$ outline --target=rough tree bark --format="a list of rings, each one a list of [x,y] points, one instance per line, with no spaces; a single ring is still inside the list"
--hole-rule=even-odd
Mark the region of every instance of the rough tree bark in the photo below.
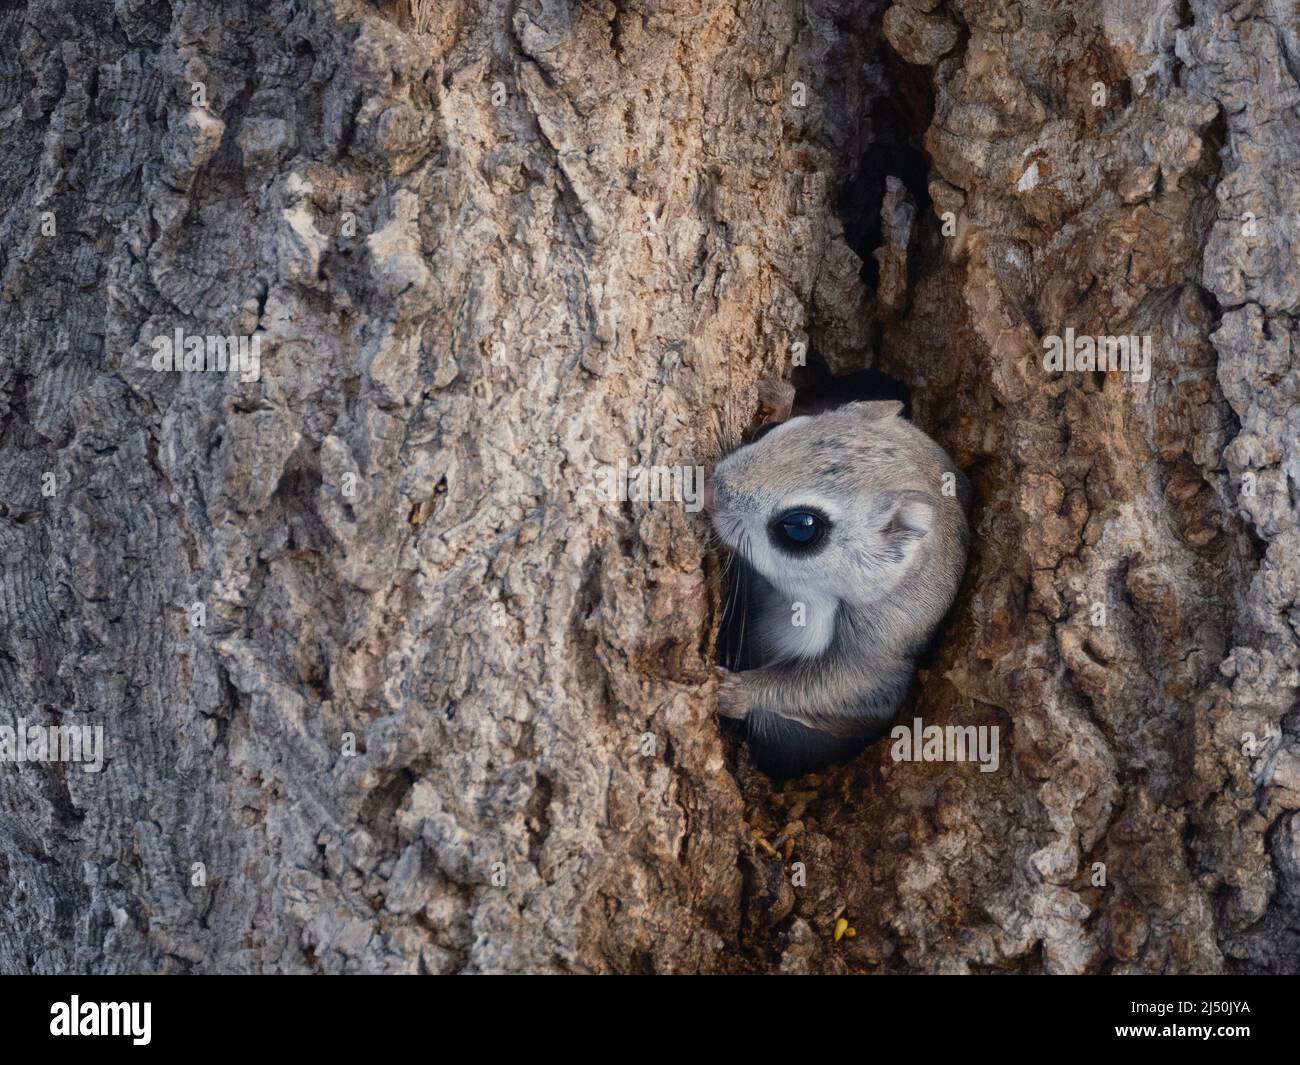
[[[1295,748],[1300,576],[1296,521],[1300,185],[1300,37],[1288,4],[813,0],[445,0],[429,3],[32,0],[0,14],[1,239],[0,244],[0,720],[102,724],[109,758],[102,774],[63,764],[0,764],[0,969],[7,971],[1270,971],[1300,968],[1300,759]],[[701,517],[669,504],[606,503],[591,490],[603,466],[708,465],[753,415],[758,379],[790,376],[801,351],[833,372],[876,366],[911,388],[915,416],[973,477],[977,536],[967,583],[904,718],[1000,726],[1002,766],[893,763],[884,744],[843,768],[780,787],[755,772],[712,714],[720,567]],[[1152,335],[1152,380],[1044,371],[1040,337],[1064,332]],[[262,378],[152,370],[153,337],[259,334]]]

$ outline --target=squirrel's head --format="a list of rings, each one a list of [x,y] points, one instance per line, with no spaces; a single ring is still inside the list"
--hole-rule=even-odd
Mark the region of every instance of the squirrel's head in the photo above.
[[[865,604],[885,598],[902,582],[935,520],[939,485],[927,486],[929,470],[915,440],[924,436],[897,416],[903,406],[895,401],[855,402],[828,413],[791,419],[774,427],[720,460],[704,494],[715,530],[726,545],[737,552],[782,594],[794,597],[804,594]]]

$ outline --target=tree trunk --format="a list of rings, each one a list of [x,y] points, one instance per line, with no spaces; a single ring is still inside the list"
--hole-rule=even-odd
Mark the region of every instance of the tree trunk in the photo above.
[[[475,0],[29,3],[0,15],[0,128],[4,128],[0,397],[0,723],[102,725],[104,771],[64,762],[0,764],[0,971],[1269,972],[1300,967],[1300,764],[1293,707],[1300,682],[1297,401],[1300,34],[1287,4],[1190,3],[789,0]],[[975,483],[974,544],[967,582],[899,720],[999,726],[1000,766],[894,761],[888,740],[843,768],[780,785],[749,768],[742,742],[716,721],[712,669],[723,582],[704,516],[674,501],[612,500],[599,489],[610,470],[708,467],[753,421],[760,378],[811,380],[871,366],[910,389],[914,419],[945,446]],[[1044,336],[1150,335],[1151,378],[1044,369]],[[158,370],[157,338],[256,336],[261,374]]]

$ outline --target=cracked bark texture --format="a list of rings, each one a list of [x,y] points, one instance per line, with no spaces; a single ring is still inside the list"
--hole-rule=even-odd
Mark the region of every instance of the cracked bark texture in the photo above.
[[[1300,758],[1296,757],[1298,332],[1300,38],[1284,3],[909,3],[512,0],[30,3],[0,13],[0,337],[0,720],[103,724],[109,761],[97,776],[68,765],[0,765],[0,970],[20,972],[1293,971],[1300,967]],[[669,504],[606,503],[591,490],[602,465],[709,465],[754,413],[757,380],[790,374],[799,344],[836,372],[875,366],[911,387],[915,416],[973,477],[976,539],[968,581],[902,718],[1001,727],[1002,767],[891,763],[886,743],[841,769],[778,786],[755,772],[712,712],[720,569],[701,517]],[[1041,337],[1065,330],[1154,337],[1152,380],[1043,371]],[[152,371],[150,340],[180,327],[193,334],[261,334],[262,380]]]

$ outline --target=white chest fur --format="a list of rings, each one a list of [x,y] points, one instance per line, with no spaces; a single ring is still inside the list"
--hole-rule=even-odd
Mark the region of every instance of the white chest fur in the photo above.
[[[760,644],[766,656],[782,661],[799,658],[813,658],[825,651],[833,639],[838,600],[811,594],[787,596],[772,592],[764,601],[760,627]]]

